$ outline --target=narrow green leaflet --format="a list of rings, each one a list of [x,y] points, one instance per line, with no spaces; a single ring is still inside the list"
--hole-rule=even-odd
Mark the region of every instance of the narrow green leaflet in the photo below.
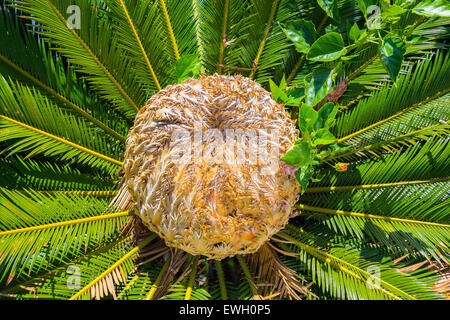
[[[196,54],[191,54],[189,55],[185,55],[181,57],[177,62],[175,68],[175,73],[177,78],[177,82],[180,83],[189,78],[198,76],[200,71],[201,66],[201,62],[199,60],[199,56]]]
[[[412,11],[417,14],[422,15],[429,17],[450,17],[450,3],[446,0],[424,0],[426,1],[421,1],[414,7]]]
[[[314,24],[310,21],[302,19],[290,21],[285,24],[281,24],[281,27],[287,38],[293,42],[297,51],[301,53],[307,53],[314,42],[318,37]]]
[[[403,61],[403,57],[405,53],[406,49],[406,45],[404,41],[400,39],[396,38],[390,37],[383,39],[380,50],[381,59],[385,68],[393,81],[396,81],[402,65]]]
[[[305,77],[305,88],[306,104],[313,106],[320,102],[324,98],[332,91],[332,85],[334,70],[330,69],[323,68],[319,68]]]
[[[315,61],[324,61],[324,62],[337,60],[337,59],[346,54],[347,50],[345,48],[344,42],[342,37],[339,33],[335,32],[330,32],[320,37],[311,47],[307,55],[307,59]]]

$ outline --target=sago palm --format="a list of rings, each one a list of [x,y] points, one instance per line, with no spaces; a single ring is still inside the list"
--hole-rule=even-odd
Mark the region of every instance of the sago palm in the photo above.
[[[448,297],[449,221],[449,120],[450,58],[448,51],[450,9],[447,1],[247,0],[31,0],[0,2],[0,296],[5,299],[443,299]],[[178,165],[171,156],[182,150],[170,143],[177,129],[196,135],[195,127],[201,132],[226,133],[228,129],[245,131],[278,131],[277,139],[255,163],[212,163],[202,158]],[[198,145],[188,137],[186,148],[215,157],[223,146],[212,150],[205,139]],[[280,161],[271,174],[260,170],[267,169],[266,159]],[[248,147],[250,139],[236,140],[237,147]],[[234,148],[224,155],[235,155]]]

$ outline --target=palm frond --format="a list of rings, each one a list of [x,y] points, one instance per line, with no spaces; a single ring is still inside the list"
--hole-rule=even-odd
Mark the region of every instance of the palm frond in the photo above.
[[[100,192],[104,191],[108,192],[115,187],[114,180],[110,177],[105,177],[103,173],[93,171],[87,172],[83,172],[72,165],[62,165],[56,162],[35,161],[30,159],[26,160],[16,156],[11,156],[6,158],[0,157],[0,187],[8,189],[19,189],[17,190],[31,189],[41,191],[59,191],[63,190],[70,191],[96,191]]]
[[[133,265],[132,261],[137,258],[137,253],[143,248],[156,238],[156,234],[152,234],[144,240],[138,245],[124,255],[86,285],[80,290],[71,297],[70,300],[76,300],[85,296],[89,293],[91,297],[95,295],[94,289],[98,293],[103,285],[104,287],[107,282],[111,283],[111,274],[115,272],[119,268],[126,269],[125,278],[132,269]],[[114,290],[110,290],[111,294]]]
[[[164,43],[165,39],[159,37],[158,33],[161,29],[161,26],[157,24],[157,5],[148,1],[135,1],[126,3],[122,0],[106,1],[111,11],[111,18],[115,22],[114,26],[117,31],[117,37],[124,50],[128,52],[135,64],[136,72],[139,76],[140,81],[143,86],[142,90],[149,93],[161,90],[161,86],[154,65],[158,67],[158,73],[161,73],[164,68],[164,63],[167,63],[165,48],[161,46],[161,42]],[[146,37],[150,32],[154,33],[152,37]]]
[[[75,257],[100,244],[104,241],[119,234],[119,227],[124,224],[130,213],[126,212],[109,215],[102,214],[107,208],[107,203],[92,198],[69,197],[62,195],[54,195],[50,196],[31,191],[26,193],[2,189],[0,195],[1,200],[0,213],[2,217],[0,228],[0,239],[2,255],[0,260],[2,273],[0,278],[2,282],[10,283],[14,278],[22,278],[27,275],[34,274],[40,271],[49,264],[66,262],[71,258]]]
[[[80,162],[87,163],[95,167],[109,167],[109,170],[114,170],[114,166],[120,166],[121,162],[115,159],[118,149],[108,143],[104,136],[88,128],[87,124],[80,119],[70,115],[62,110],[55,108],[48,99],[35,90],[19,84],[11,87],[3,77],[0,81],[0,90],[2,94],[0,99],[1,125],[3,132],[0,140],[5,141],[16,139],[21,139],[9,148],[12,154],[32,149],[28,156],[39,153],[50,155],[62,155],[62,159],[70,159],[77,155]]]
[[[400,153],[392,153],[386,154],[379,158],[373,158],[351,164],[346,172],[329,172],[322,181],[313,183],[310,187],[324,187],[347,186],[366,184],[395,183],[395,182],[408,181],[446,177],[450,175],[449,169],[446,164],[450,154],[450,149],[447,144],[443,144],[441,139],[435,138],[428,140],[425,144],[419,142]]]
[[[413,299],[426,298],[430,299],[440,297],[432,289],[422,282],[410,275],[402,274],[394,271],[385,264],[374,263],[373,261],[369,261],[370,256],[367,252],[365,258],[361,257],[359,251],[349,247],[342,247],[337,245],[328,251],[318,248],[314,243],[316,235],[302,232],[296,228],[290,227],[290,233],[278,233],[282,238],[292,242],[294,246],[298,247],[299,261],[308,265],[318,285],[333,296],[337,298],[366,299]],[[377,272],[372,272],[375,267]]]
[[[385,207],[389,206],[393,207],[393,200],[387,196],[395,197],[395,195],[380,195],[374,202],[367,205],[373,205],[373,212],[378,206],[379,215],[365,212],[346,211],[339,209],[330,209],[331,204],[324,208],[301,204],[296,207],[306,215],[308,211],[314,213],[312,217],[325,224],[331,229],[340,232],[346,236],[354,236],[362,240],[368,237],[374,242],[380,242],[392,250],[400,250],[405,253],[417,251],[426,258],[432,257],[440,261],[439,252],[446,252],[449,245],[450,228],[448,224],[418,220],[417,216],[424,216],[429,219],[431,215],[436,220],[442,220],[446,218],[445,209],[449,202],[438,202],[444,193],[448,193],[448,185],[430,191],[439,191],[437,198],[431,198],[424,205],[416,200],[420,207],[413,212],[407,212],[417,219],[410,219],[403,217],[398,217],[400,212],[404,212],[404,200],[395,207],[388,210],[379,208],[379,202],[385,201]],[[327,197],[326,202],[336,203],[335,197]],[[433,205],[433,210],[423,213],[424,208],[428,209]],[[351,199],[356,202],[358,197],[354,195]]]
[[[395,86],[386,85],[383,90],[377,92],[369,98],[361,101],[358,106],[349,111],[343,113],[337,118],[336,129],[336,134],[340,142],[349,141],[353,141],[362,134],[400,117],[412,111],[420,111],[420,107],[429,102],[444,95],[448,92],[448,83],[450,56],[447,54],[441,53],[436,55],[435,59],[426,61],[419,63],[417,68],[413,73],[409,73],[401,77]]]
[[[144,101],[143,92],[138,92],[138,87],[131,84],[136,80],[136,76],[132,69],[132,64],[120,50],[117,39],[114,35],[110,23],[105,19],[100,17],[98,11],[105,10],[99,2],[95,2],[95,7],[91,1],[77,1],[76,5],[80,8],[81,20],[81,27],[78,31],[71,27],[64,16],[66,8],[62,2],[47,0],[33,0],[26,3],[20,1],[14,2],[14,7],[31,15],[27,18],[41,24],[42,31],[38,33],[50,41],[51,46],[67,58],[76,67],[76,71],[90,75],[87,78],[103,97],[111,101],[119,111],[132,119]]]
[[[17,80],[24,81],[35,86],[62,106],[66,106],[76,114],[80,115],[120,141],[125,141],[123,135],[115,130],[123,131],[124,123],[117,115],[112,114],[98,101],[97,97],[87,91],[84,81],[77,79],[76,75],[70,67],[66,71],[61,58],[47,51],[46,45],[30,32],[26,28],[10,10],[3,10],[0,19],[0,43],[5,44],[0,47],[0,68],[4,76],[9,75]],[[41,63],[29,63],[38,61]]]
[[[450,130],[450,120],[448,121],[443,121],[431,126],[415,130],[395,137],[387,140],[355,148],[355,149],[345,152],[338,152],[334,155],[325,158],[322,161],[326,163],[330,163],[338,161],[353,161],[358,158],[371,156],[377,157],[381,154],[400,152],[401,148],[405,148],[411,145],[415,145],[417,142],[424,141],[435,138],[441,138],[444,144]]]

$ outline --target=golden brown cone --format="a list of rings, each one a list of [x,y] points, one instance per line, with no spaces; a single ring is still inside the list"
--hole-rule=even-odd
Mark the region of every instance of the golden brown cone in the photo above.
[[[255,82],[242,76],[223,76],[216,75],[187,80],[181,84],[169,86],[154,95],[140,111],[127,138],[127,149],[124,162],[124,183],[113,203],[125,209],[134,208],[146,226],[161,236],[168,246],[176,247],[195,255],[202,255],[219,260],[236,254],[253,253],[274,234],[284,227],[288,220],[293,206],[297,200],[300,188],[294,177],[285,174],[284,164],[277,161],[292,145],[298,136],[298,132],[283,106],[276,103],[268,92]],[[181,149],[174,136],[180,129],[184,129],[192,151],[190,161],[177,161],[176,156],[188,154],[189,150]],[[226,134],[231,129],[235,132],[256,133],[256,140],[235,139],[236,149],[225,146]],[[265,149],[268,154],[255,152],[238,153],[239,148],[245,149],[250,147],[252,141],[260,144],[264,135],[269,136],[269,146]],[[238,155],[245,155],[245,163],[232,163],[226,159],[241,159]],[[194,137],[200,132],[202,139],[200,143],[195,142]],[[271,166],[275,169],[272,173],[267,168]],[[222,136],[224,143],[217,144]]]

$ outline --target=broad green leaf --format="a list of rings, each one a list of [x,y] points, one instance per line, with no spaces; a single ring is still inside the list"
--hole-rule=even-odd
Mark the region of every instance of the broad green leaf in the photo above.
[[[177,82],[180,83],[189,78],[198,76],[201,67],[201,63],[197,54],[192,54],[188,55],[183,55],[177,62],[175,68],[175,73],[177,78]]]
[[[284,162],[292,166],[297,167],[301,167],[306,165],[310,163],[311,161],[311,151],[310,147],[308,143],[304,141],[302,141],[299,143],[294,145],[281,159]]]
[[[319,0],[317,1],[320,7],[326,12],[328,16],[332,18],[336,21],[339,22],[340,20],[340,18],[337,6],[337,0]]]
[[[269,83],[272,95],[274,100],[277,101],[284,96],[286,96],[286,94],[274,83],[272,79],[269,79]]]
[[[287,95],[292,98],[295,99],[300,99],[304,97],[305,93],[305,88],[300,88],[292,87],[294,88],[290,88],[287,92]]]
[[[305,77],[305,88],[306,104],[313,106],[320,102],[326,95],[332,91],[332,79],[334,74],[334,70],[330,69],[323,68],[319,68]]]
[[[293,42],[295,46],[297,51],[301,53],[307,53],[311,46],[318,37],[314,24],[310,21],[302,19],[300,20],[296,20],[290,21],[285,24],[281,24],[281,27],[284,32],[289,40]]]
[[[314,126],[318,118],[318,112],[314,110],[312,106],[304,104],[303,104],[301,108],[300,107],[299,118],[299,126],[303,134],[309,136],[309,134]]]
[[[321,145],[327,145],[336,142],[337,139],[334,136],[328,129],[324,128],[318,130],[314,138],[313,143],[314,146]]]
[[[309,165],[301,168],[295,172],[295,175],[297,180],[300,184],[302,188],[301,190],[301,194],[303,194],[306,190],[308,186],[309,182],[309,181],[314,173],[314,170],[313,166]]]
[[[426,1],[421,1],[413,8],[413,12],[417,14],[422,15],[429,17],[450,17],[450,5],[448,1],[444,0],[424,0]]]
[[[384,17],[394,17],[399,18],[400,15],[407,11],[407,10],[399,6],[394,4],[392,5],[389,4],[384,2],[380,2],[382,11],[381,9],[382,15]]]
[[[338,109],[338,106],[335,106],[334,103],[330,102],[326,104],[318,111],[318,118],[316,123],[315,124],[314,128],[317,130],[324,128],[329,129],[332,125]]]
[[[356,23],[354,23],[349,32],[348,36],[349,40],[351,43],[355,43],[359,38],[361,34],[361,31]]]
[[[344,42],[342,37],[339,33],[335,32],[331,32],[324,35],[314,42],[309,51],[306,57],[310,60],[317,61],[333,61],[337,59],[346,53]]]
[[[301,101],[304,96],[304,88],[290,88],[286,93],[285,91],[287,86],[284,74],[279,86],[278,86],[269,78],[269,83],[272,94],[275,101],[280,102],[286,105],[295,106],[299,106]]]
[[[396,38],[388,37],[383,40],[380,50],[381,58],[382,62],[393,81],[396,81],[402,65],[403,59],[404,54],[406,50],[406,45],[404,41],[400,39]]]

